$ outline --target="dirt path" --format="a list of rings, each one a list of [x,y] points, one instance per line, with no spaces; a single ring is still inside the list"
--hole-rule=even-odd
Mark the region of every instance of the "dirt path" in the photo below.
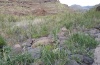
[[[100,65],[100,45],[95,49],[94,56],[95,57],[93,65]]]

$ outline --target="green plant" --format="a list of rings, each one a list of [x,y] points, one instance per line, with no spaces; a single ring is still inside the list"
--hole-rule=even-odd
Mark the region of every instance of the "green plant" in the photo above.
[[[71,39],[74,43],[78,43],[79,46],[85,46],[87,48],[94,48],[99,44],[95,41],[96,40],[88,35],[76,33],[77,34],[73,34],[71,38]]]
[[[45,46],[45,47],[44,46],[42,51],[42,55],[41,58],[45,65],[56,65],[57,62],[59,62],[59,64],[57,64],[57,65],[64,65],[68,60],[67,52],[63,48],[62,50],[58,49],[55,52],[51,46]],[[56,62],[56,61],[58,61]]]
[[[97,48],[95,47],[99,44],[95,41],[95,39],[91,37],[88,35],[87,35],[80,33],[75,33],[77,34],[73,34],[69,39],[69,41],[68,39],[65,43],[67,49],[71,51],[72,54],[80,54],[84,55],[85,54],[86,55],[93,56],[93,53],[90,51],[88,50],[92,49]]]
[[[6,46],[4,48],[3,46],[3,51],[1,56],[0,54],[0,65],[28,65],[33,62],[34,62],[34,60],[31,56],[31,55],[26,52],[25,53],[13,55],[11,52],[12,51],[10,47]]]
[[[3,37],[0,35],[0,48],[1,48],[6,45],[6,43]]]

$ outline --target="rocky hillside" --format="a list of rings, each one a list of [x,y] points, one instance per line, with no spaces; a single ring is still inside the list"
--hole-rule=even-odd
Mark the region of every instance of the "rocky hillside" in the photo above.
[[[3,14],[18,15],[18,16],[23,15],[35,15],[33,14],[40,15],[55,14],[60,12],[64,12],[65,11],[70,9],[56,0],[24,0],[26,1],[20,0],[21,1],[18,0],[14,1],[16,0],[11,1],[13,0],[10,1],[10,0],[7,1],[0,1],[0,13]]]

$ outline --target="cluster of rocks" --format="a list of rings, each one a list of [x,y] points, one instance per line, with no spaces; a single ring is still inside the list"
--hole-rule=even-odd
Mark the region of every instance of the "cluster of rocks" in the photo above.
[[[94,37],[96,41],[98,41],[99,44],[100,42],[100,26],[98,26],[93,29],[89,30],[89,34],[93,37]],[[100,65],[100,55],[99,57],[100,53],[100,45],[98,45],[95,50],[94,55],[94,61],[93,65]]]
[[[17,44],[13,46],[14,53],[18,53],[27,51],[27,52],[31,54],[34,59],[39,59],[41,56],[41,46],[50,45],[54,45],[55,43],[55,41],[53,37],[51,36],[53,35],[48,35],[47,37],[43,37],[36,39],[29,39],[26,41],[24,42],[26,43],[20,44],[22,45]],[[94,64],[97,60],[95,60],[95,62],[94,61],[94,59],[90,57],[85,55],[75,54],[71,54],[69,50],[68,55],[69,53],[69,61],[70,59],[69,63],[64,64],[67,65],[92,65],[93,63],[94,62]],[[68,34],[71,33],[64,27],[63,26],[57,35],[57,40],[56,40],[59,46],[57,49],[54,49],[54,51],[57,50],[58,49],[62,49],[63,46],[64,48],[64,42],[69,38]],[[90,35],[95,38],[95,41],[96,39],[99,43],[100,41],[100,31],[97,29],[91,29],[87,31],[85,31],[85,33]],[[81,62],[77,62],[77,61],[72,59],[73,57],[79,59],[80,61]],[[36,65],[36,62],[35,64],[33,63],[32,65]],[[38,63],[37,65],[39,65]]]
[[[93,28],[95,29],[91,29],[86,32],[91,36],[94,37],[96,41],[100,42],[100,30],[98,29],[97,29]]]

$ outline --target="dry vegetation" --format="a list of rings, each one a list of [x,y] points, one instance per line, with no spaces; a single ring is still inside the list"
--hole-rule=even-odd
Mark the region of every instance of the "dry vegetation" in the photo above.
[[[50,45],[44,46],[40,46],[42,47],[41,54],[42,52],[41,58],[37,59],[34,60],[34,59],[30,57],[30,55],[25,52],[25,54],[23,53],[19,55],[12,56],[10,55],[11,50],[7,47],[4,47],[2,53],[3,51],[3,55],[1,52],[0,58],[1,56],[0,63],[1,63],[0,65],[16,65],[17,62],[20,65],[28,65],[36,61],[38,63],[37,61],[41,60],[43,61],[45,65],[56,65],[55,62],[60,60],[59,65],[65,65],[69,60],[67,51],[70,50],[72,54],[79,54],[79,53],[84,55],[85,54],[91,57],[93,57],[93,53],[91,51],[87,51],[88,47],[90,50],[90,48],[94,49],[98,44],[93,38],[87,35],[85,35],[83,31],[88,30],[93,27],[100,23],[100,12],[96,12],[94,9],[89,11],[85,13],[74,12],[70,10],[70,8],[64,6],[59,3],[46,3],[42,4],[30,2],[21,3],[19,2],[0,2],[0,45],[2,45],[2,40],[5,45],[3,38],[5,39],[6,43],[8,46],[12,46],[16,44],[21,44],[26,40],[30,38],[35,39],[42,38],[40,37],[45,37],[49,35],[53,35],[53,37],[55,45],[51,46]],[[65,27],[68,31],[68,41],[67,39],[64,43],[64,48],[60,50],[58,49],[59,47],[58,42],[57,35],[62,27]],[[76,61],[81,64],[81,62],[79,59],[75,58],[72,59],[76,60]],[[56,49],[58,50],[54,52],[51,50]],[[46,15],[44,16],[39,16],[41,15]],[[69,50],[66,50],[67,49]]]

